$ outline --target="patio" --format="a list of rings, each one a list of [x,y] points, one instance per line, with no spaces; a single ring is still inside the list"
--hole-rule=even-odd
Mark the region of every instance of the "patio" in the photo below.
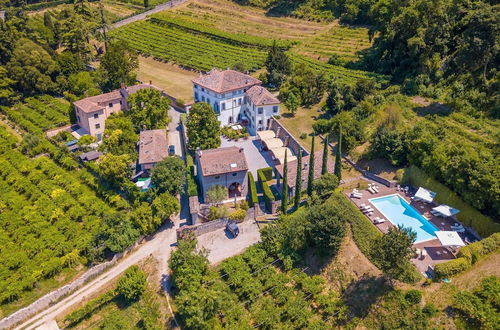
[[[246,139],[240,139],[236,141],[232,140],[229,140],[222,136],[221,139],[221,147],[235,146],[239,148],[243,148],[249,170],[253,175],[256,180],[257,176],[257,170],[261,168],[272,167],[274,168],[274,162],[268,152],[260,152],[260,142],[254,137],[249,137]]]
[[[352,189],[348,189],[345,193],[349,198],[358,208],[363,204],[372,206],[374,212],[370,215],[365,215],[369,218],[373,225],[377,227],[382,233],[387,233],[389,229],[393,225],[369,200],[373,198],[397,194],[403,198],[421,214],[437,227],[440,231],[453,231],[453,225],[459,221],[454,217],[439,217],[432,214],[431,211],[436,205],[433,203],[412,200],[411,197],[415,194],[416,190],[410,188],[408,193],[367,180],[367,182],[376,184],[379,192],[374,194],[366,190],[358,190],[363,195],[358,198],[354,198],[350,196]],[[424,255],[418,254],[412,261],[420,272],[423,274],[431,267],[437,264],[445,262],[455,258],[450,248],[443,246],[437,237],[434,239],[414,244],[414,249],[425,250]],[[476,239],[466,231],[465,233],[461,233],[461,237],[471,242]],[[374,224],[373,220],[378,217],[386,221],[379,224]]]

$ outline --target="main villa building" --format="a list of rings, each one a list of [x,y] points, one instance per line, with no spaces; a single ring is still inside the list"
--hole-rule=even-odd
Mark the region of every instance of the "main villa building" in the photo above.
[[[265,130],[271,117],[279,114],[280,108],[280,101],[265,88],[261,86],[261,81],[241,72],[230,70],[220,70],[214,69],[207,73],[193,80],[194,102],[205,102],[211,105],[217,115],[222,126],[232,125],[239,123],[246,127],[250,135],[256,135],[257,131]]]

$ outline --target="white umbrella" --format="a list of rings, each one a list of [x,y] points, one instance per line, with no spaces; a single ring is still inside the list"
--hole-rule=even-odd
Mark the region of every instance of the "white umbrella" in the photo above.
[[[420,187],[415,194],[415,197],[424,201],[428,202],[432,202],[436,195],[436,193],[428,190],[424,188]]]
[[[449,217],[455,215],[460,212],[459,210],[454,208],[443,204],[433,208],[433,210],[439,213],[445,217]]]
[[[466,245],[456,231],[436,231],[435,234],[443,246],[464,246]]]

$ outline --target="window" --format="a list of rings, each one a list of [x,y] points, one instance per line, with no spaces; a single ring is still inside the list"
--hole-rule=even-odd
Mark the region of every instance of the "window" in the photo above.
[[[122,100],[119,101],[120,105],[124,105],[123,104]]]
[[[206,90],[203,88],[201,88],[202,92],[204,92]]]
[[[260,107],[256,110],[258,110],[258,114],[263,114],[263,109],[264,108]]]
[[[80,122],[80,118],[77,114],[77,121]]]
[[[198,89],[198,85],[194,85],[194,89]]]
[[[93,115],[94,119],[98,119],[99,116],[98,113],[96,113]]]
[[[262,124],[262,120],[260,119],[258,122],[259,126],[260,125]]]
[[[100,124],[95,124],[95,127],[96,129],[100,129]]]
[[[241,106],[242,102],[242,98],[239,98],[238,101],[238,105]]]
[[[279,107],[277,106],[273,106],[273,113],[277,113],[279,109]]]
[[[220,179],[220,176],[215,176],[215,179]]]
[[[109,107],[113,107],[113,103],[109,103]]]
[[[221,104],[222,108],[222,110],[226,110],[226,105],[223,101]]]
[[[203,95],[202,97],[202,102],[206,101],[205,100],[205,97]]]
[[[194,94],[195,101],[198,101],[199,99],[198,93],[196,91]]]
[[[233,118],[234,117],[230,116],[228,122],[230,124],[234,123],[233,122]]]
[[[232,173],[232,176],[236,176],[238,174],[236,173]]]

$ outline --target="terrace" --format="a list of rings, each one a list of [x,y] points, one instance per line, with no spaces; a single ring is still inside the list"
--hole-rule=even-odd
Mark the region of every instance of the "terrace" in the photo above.
[[[394,226],[388,217],[377,208],[373,202],[374,199],[387,196],[396,195],[400,196],[428,221],[434,226],[441,231],[456,231],[458,222],[455,216],[444,217],[436,215],[433,209],[436,205],[431,202],[424,202],[414,197],[416,189],[410,187],[398,189],[395,187],[388,187],[381,185],[376,185],[378,192],[374,193],[367,190],[359,190],[357,197],[352,197],[350,189],[346,194],[359,209],[364,205],[371,206],[373,211],[364,213],[376,227],[383,233],[387,233],[390,227]],[[432,239],[417,241],[413,246],[417,252],[412,261],[420,272],[425,275],[434,265],[454,259],[457,251],[448,247],[443,245],[434,234]],[[458,234],[466,243],[475,241],[476,237],[467,231]],[[371,185],[375,183],[370,181]],[[381,219],[379,222],[375,219]]]

